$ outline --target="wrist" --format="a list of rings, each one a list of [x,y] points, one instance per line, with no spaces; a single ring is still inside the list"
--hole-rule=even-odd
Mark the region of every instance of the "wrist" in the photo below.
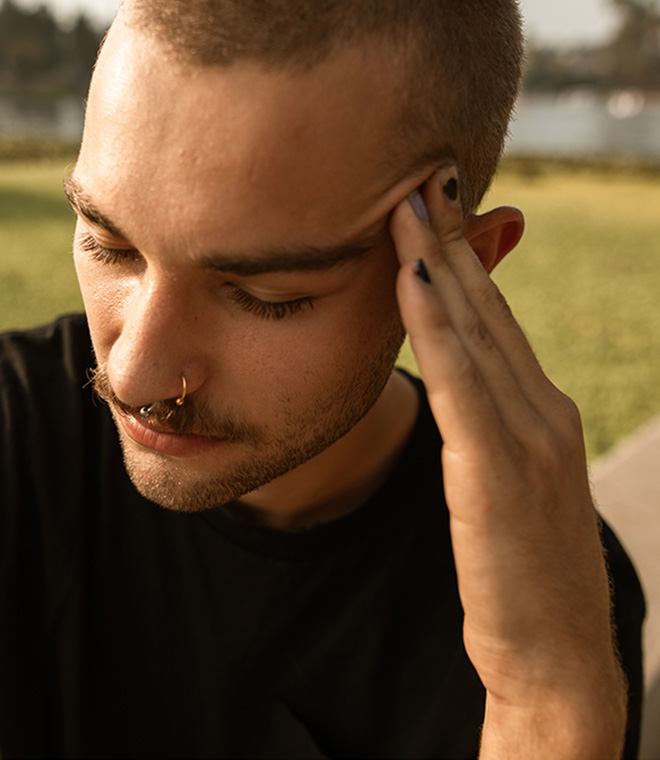
[[[607,687],[594,692],[585,688],[577,681],[564,691],[529,695],[513,704],[488,693],[479,760],[505,760],[523,757],[532,757],[536,760],[620,760],[625,738],[627,697],[623,678],[616,678]]]

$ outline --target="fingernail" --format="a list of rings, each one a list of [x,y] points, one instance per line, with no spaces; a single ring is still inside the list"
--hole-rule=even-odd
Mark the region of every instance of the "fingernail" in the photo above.
[[[408,195],[408,199],[417,217],[423,221],[429,223],[429,214],[424,200],[418,189],[416,189]]]
[[[443,193],[450,204],[456,207],[460,206],[460,197],[459,188],[458,169],[454,164],[441,169],[438,173],[438,179],[442,187]]]
[[[417,260],[414,272],[424,283],[430,284],[430,279],[428,271],[426,266],[424,260],[421,258]]]
[[[449,199],[453,202],[457,201],[458,197],[458,183],[457,179],[452,177],[444,186],[443,190]]]

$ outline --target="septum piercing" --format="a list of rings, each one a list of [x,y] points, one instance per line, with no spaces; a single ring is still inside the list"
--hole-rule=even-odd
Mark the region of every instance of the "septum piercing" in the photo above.
[[[183,388],[182,395],[175,400],[176,405],[180,407],[184,404],[187,392],[187,382],[184,374],[182,373],[181,378],[182,376]]]
[[[187,382],[184,374],[182,373],[181,377],[182,377],[183,388],[181,396],[175,399],[175,404],[180,407],[184,405],[187,394]],[[141,407],[139,411],[140,415],[144,418],[148,418],[153,412],[158,403],[157,401],[155,403]]]

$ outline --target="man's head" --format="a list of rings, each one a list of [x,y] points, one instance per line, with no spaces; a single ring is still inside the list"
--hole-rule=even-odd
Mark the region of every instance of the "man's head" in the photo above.
[[[388,229],[388,213],[450,155],[462,162],[464,175],[472,177],[474,202],[487,185],[496,162],[517,74],[508,66],[507,104],[498,118],[490,110],[469,144],[463,139],[480,98],[492,101],[494,54],[478,71],[454,82],[464,68],[470,69],[469,31],[451,25],[473,23],[481,10],[475,55],[486,45],[485,24],[496,25],[490,7],[502,7],[502,28],[512,25],[516,6],[506,3],[460,3],[474,8],[464,16],[449,8],[444,22],[438,1],[393,3],[388,15],[404,24],[404,35],[363,30],[363,1],[346,3],[346,30],[324,41],[326,25],[339,24],[341,3],[253,3],[245,3],[127,0],[103,47],[91,87],[83,145],[66,190],[79,215],[74,254],[105,394],[110,396],[130,476],[145,496],[174,509],[199,510],[251,493],[249,499],[291,500],[298,499],[319,502],[347,476],[357,482],[385,443],[392,450],[397,429],[389,378],[402,338],[394,287],[398,264]],[[293,5],[302,23],[311,6],[323,21],[306,53],[256,54],[250,45],[267,4],[282,14],[263,18],[262,36],[274,44],[271,22],[288,29]],[[415,16],[427,6],[430,23],[444,23],[442,60],[448,61],[446,70],[431,73],[431,49],[418,50],[406,15]],[[139,407],[181,396],[182,374],[186,379],[187,405],[166,421],[139,419]],[[443,83],[434,103],[413,105],[415,92],[427,93],[430,80]],[[503,31],[494,34],[493,50],[508,38]],[[457,102],[470,105],[470,116],[456,113]],[[377,19],[390,3],[372,3]],[[433,111],[435,124],[414,121]],[[509,44],[517,50],[518,34],[511,28]],[[482,141],[495,145],[484,160]],[[306,37],[298,28],[292,42]]]
[[[364,50],[375,46],[383,51],[383,76],[397,81],[399,110],[391,127],[393,139],[385,159],[399,177],[447,157],[455,159],[461,168],[462,195],[465,211],[476,210],[496,170],[519,85],[522,61],[522,35],[517,0],[293,0],[125,0],[135,27],[155,35],[180,62],[192,66],[226,66],[239,62],[254,62],[271,71],[305,72],[327,59],[334,52],[354,46]]]

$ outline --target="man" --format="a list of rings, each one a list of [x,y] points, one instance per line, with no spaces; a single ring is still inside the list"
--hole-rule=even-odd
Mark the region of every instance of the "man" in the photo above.
[[[249,2],[230,0],[127,0],[104,43],[92,84],[80,157],[64,187],[78,218],[73,250],[95,356],[89,353],[86,323],[78,316],[2,340],[4,522],[1,742],[6,756],[588,758],[635,756],[639,720],[641,593],[631,566],[609,529],[602,528],[616,601],[611,626],[610,583],[589,488],[578,413],[548,381],[487,273],[517,244],[524,225],[519,211],[509,208],[473,215],[495,169],[519,81],[521,50],[518,14],[514,1]],[[392,369],[405,331],[411,338],[425,386]],[[109,404],[94,406],[84,373],[91,366],[95,390]]]

